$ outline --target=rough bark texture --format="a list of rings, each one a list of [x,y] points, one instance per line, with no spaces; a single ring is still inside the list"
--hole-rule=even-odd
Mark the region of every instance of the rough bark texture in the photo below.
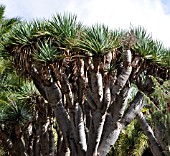
[[[148,138],[151,145],[150,146],[151,149],[154,155],[155,156],[164,156],[163,152],[159,144],[158,143],[156,138],[155,137],[152,129],[149,125],[144,116],[142,112],[138,112],[137,114],[137,118],[144,132]]]
[[[118,120],[115,125],[115,123],[113,117],[110,115],[107,116],[105,128],[104,127],[105,132],[102,137],[100,145],[98,149],[98,154],[102,156],[106,155],[111,148],[115,143],[117,140],[119,136],[119,135],[124,128],[136,117],[136,113],[140,111],[143,107],[144,106],[143,101],[143,94],[142,94],[139,92],[138,92],[134,99],[131,103],[131,104],[126,113],[121,120]],[[110,125],[112,126],[109,126]]]

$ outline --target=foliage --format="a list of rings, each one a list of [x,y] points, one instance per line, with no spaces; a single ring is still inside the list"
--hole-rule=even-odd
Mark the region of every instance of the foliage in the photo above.
[[[98,25],[96,25],[86,28],[84,32],[82,33],[81,38],[78,45],[80,48],[82,50],[86,52],[90,53],[94,55],[100,54],[104,54],[107,53],[117,47],[120,46],[115,44],[119,37],[119,36],[121,33],[116,31],[115,33],[110,31],[107,26],[96,24]]]
[[[144,133],[142,131],[139,124],[136,120],[135,120],[130,123],[132,124],[129,124],[125,130],[124,129],[121,135],[120,135],[118,140],[114,148],[114,155],[117,156],[129,156],[127,155],[141,156],[148,147],[148,140]]]
[[[169,110],[170,102],[170,93],[169,95],[170,89],[170,82],[169,80],[164,82],[161,86],[155,78],[155,91],[151,96],[150,98],[152,102],[151,105],[152,103],[150,110],[151,115],[153,124],[158,138],[159,138],[159,142],[161,145],[165,150],[166,151],[164,151],[166,155],[169,155],[168,148],[169,148],[168,146],[170,142],[170,139],[168,134],[170,133],[169,121],[170,117],[170,108]]]
[[[64,15],[58,14],[57,14],[53,16],[51,21],[49,21],[49,25],[48,29],[52,36],[54,37],[55,41],[60,49],[68,49],[70,50],[76,45],[76,41],[80,34],[81,29],[82,25],[81,22],[77,22],[77,17],[78,16],[65,13]]]
[[[2,156],[7,156],[7,155],[3,149],[4,148],[1,148],[3,146],[0,146],[0,154]]]
[[[164,66],[165,65],[169,66],[170,61],[169,60],[170,54],[170,50],[164,47],[162,43],[163,42],[161,42],[157,40],[153,40],[150,34],[147,34],[146,30],[144,28],[140,27],[135,27],[137,28],[131,28],[130,32],[132,37],[136,39],[135,40],[136,42],[132,45],[132,49],[139,52],[140,55],[144,56],[144,58],[152,60],[156,63]]]
[[[0,100],[1,107],[0,108],[0,123],[6,126],[8,126],[10,127],[15,124],[18,123],[22,125],[31,120],[31,115],[29,103],[30,103],[32,96],[36,95],[37,92],[35,87],[30,83],[22,83],[22,87],[21,85],[20,87],[21,83],[19,85],[18,77],[14,74],[16,73],[7,73],[6,71],[3,81],[1,81]]]
[[[43,41],[38,45],[39,49],[38,51],[40,52],[35,51],[35,59],[36,59],[41,62],[50,63],[56,61],[58,59],[62,58],[61,54],[60,56],[61,52],[57,51],[57,49],[52,45],[52,41],[50,40],[48,41]]]

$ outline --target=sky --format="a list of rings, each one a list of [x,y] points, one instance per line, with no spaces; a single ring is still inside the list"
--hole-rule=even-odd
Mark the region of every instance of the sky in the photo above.
[[[130,28],[130,26],[143,26],[147,31],[149,33],[154,37],[152,38],[162,41],[165,47],[170,47],[170,0],[0,0],[0,4],[6,5],[5,17],[9,18],[16,17],[20,17],[24,20],[41,19],[45,18],[49,19],[56,13],[61,13],[67,12],[72,13],[77,15],[78,19],[87,25],[90,25],[98,23],[103,23],[108,26],[112,29],[117,28],[121,28],[123,29]]]

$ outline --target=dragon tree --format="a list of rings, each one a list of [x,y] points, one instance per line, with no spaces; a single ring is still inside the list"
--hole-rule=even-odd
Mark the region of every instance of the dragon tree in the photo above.
[[[19,140],[18,145],[22,144],[23,151],[19,155],[41,155],[45,156],[52,155],[93,156],[105,156],[115,144],[123,129],[135,119],[137,119],[149,141],[150,147],[153,155],[165,155],[165,150],[167,153],[167,146],[161,146],[160,141],[155,134],[156,133],[148,123],[146,119],[146,115],[142,111],[145,106],[149,107],[148,99],[155,103],[155,98],[153,95],[157,83],[161,85],[170,78],[170,50],[164,47],[161,42],[155,40],[141,27],[132,27],[127,30],[110,30],[107,26],[100,24],[89,26],[84,26],[83,23],[78,21],[75,15],[67,14],[57,14],[50,20],[35,20],[31,22],[22,22],[13,28],[10,33],[6,34],[1,44],[1,49],[2,55],[6,56],[11,62],[18,76],[25,80],[35,85],[39,93],[36,99],[37,105],[34,111],[34,119],[28,121],[25,129],[18,126],[16,130],[17,137],[14,140]],[[54,138],[54,129],[57,134],[57,153],[55,153]],[[137,91],[134,96],[133,100],[129,101],[131,97],[132,86],[136,87]],[[15,141],[11,139],[11,146],[15,147]]]

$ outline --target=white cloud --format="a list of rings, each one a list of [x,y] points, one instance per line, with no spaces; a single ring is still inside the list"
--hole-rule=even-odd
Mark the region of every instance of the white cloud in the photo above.
[[[1,3],[6,5],[6,11],[7,17],[12,17],[19,16],[26,19],[39,18],[49,18],[56,12],[61,13],[65,11],[74,13],[78,15],[78,18],[86,24],[93,24],[97,22],[106,24],[111,28],[128,28],[130,25],[135,26],[142,25],[147,29],[149,34],[151,32],[154,38],[157,38],[163,42],[165,46],[170,47],[170,30],[169,32],[170,24],[170,11],[167,6],[169,4],[164,0],[164,4],[161,0],[61,0],[63,1],[55,0],[47,0],[49,1],[43,0],[15,0],[15,2],[10,0],[1,0]]]

